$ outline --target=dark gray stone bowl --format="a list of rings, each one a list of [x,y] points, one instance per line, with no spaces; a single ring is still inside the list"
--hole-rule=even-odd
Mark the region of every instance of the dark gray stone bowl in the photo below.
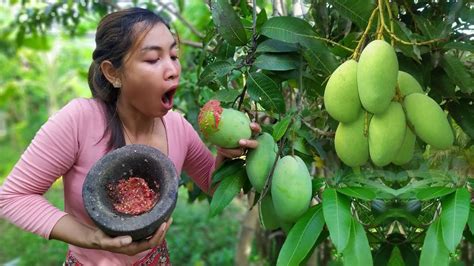
[[[123,146],[107,154],[94,164],[88,173],[82,189],[82,194],[85,208],[88,214],[97,226],[103,231],[110,236],[130,235],[134,241],[143,239],[151,235],[157,230],[159,226],[169,218],[176,205],[179,180],[174,165],[169,158],[157,149],[146,145],[136,144]],[[140,177],[146,180],[150,188],[156,191],[155,180],[160,184],[159,188],[160,198],[154,207],[148,212],[138,215],[131,215],[120,213],[114,210],[112,200],[108,194],[107,189],[108,184],[116,184],[120,179],[129,177]]]

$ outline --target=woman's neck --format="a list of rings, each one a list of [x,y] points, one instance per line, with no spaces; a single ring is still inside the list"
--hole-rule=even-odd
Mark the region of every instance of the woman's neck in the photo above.
[[[117,111],[124,128],[124,132],[129,141],[134,144],[143,142],[147,142],[153,135],[154,130],[155,126],[155,118],[143,115],[143,114],[138,112],[138,111],[123,105],[124,104],[117,103]]]

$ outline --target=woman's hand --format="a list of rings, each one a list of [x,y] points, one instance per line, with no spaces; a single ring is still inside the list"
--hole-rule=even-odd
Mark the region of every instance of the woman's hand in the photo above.
[[[166,222],[164,222],[154,234],[154,235],[147,239],[136,242],[132,242],[132,238],[128,236],[111,237],[107,235],[102,231],[98,229],[93,233],[91,241],[96,249],[107,250],[116,253],[122,253],[130,256],[135,255],[146,250],[153,248],[159,245],[164,241],[166,233],[170,226],[172,222],[172,217]]]
[[[239,142],[240,147],[239,148],[231,149],[227,149],[219,147],[217,147],[217,154],[218,158],[220,156],[224,158],[235,158],[243,156],[248,148],[254,149],[258,146],[258,142],[256,140],[246,139],[241,139]],[[261,132],[261,128],[259,124],[254,122],[252,122],[251,124],[250,122],[250,127],[253,133],[253,134],[257,134]]]

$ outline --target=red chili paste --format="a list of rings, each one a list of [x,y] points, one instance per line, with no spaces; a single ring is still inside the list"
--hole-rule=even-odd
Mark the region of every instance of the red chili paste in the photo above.
[[[119,180],[115,187],[113,185],[109,185],[108,189],[109,191],[109,195],[114,201],[113,205],[116,211],[126,214],[135,215],[141,214],[150,211],[159,199],[159,194],[150,188],[147,183],[143,178],[137,177],[131,177],[127,179],[123,179]],[[155,183],[158,189],[159,185]]]

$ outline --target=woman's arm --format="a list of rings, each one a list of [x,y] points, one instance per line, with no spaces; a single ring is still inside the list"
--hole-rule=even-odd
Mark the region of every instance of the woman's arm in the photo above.
[[[80,110],[79,102],[75,99],[54,115],[43,125],[10,173],[0,190],[0,209],[4,218],[21,228],[49,239],[50,232],[57,221],[66,214],[48,202],[43,196],[55,180],[64,174],[74,165],[78,148],[78,114]]]
[[[80,223],[72,215],[65,215],[55,224],[51,232],[50,237],[52,239],[56,239],[80,247],[84,248],[105,250],[117,253],[121,253],[129,255],[134,255],[146,250],[150,249],[162,243],[165,237],[167,231],[172,222],[172,218],[166,222],[162,224],[152,237],[138,242],[132,242],[132,238],[128,236],[109,237],[99,229]]]

